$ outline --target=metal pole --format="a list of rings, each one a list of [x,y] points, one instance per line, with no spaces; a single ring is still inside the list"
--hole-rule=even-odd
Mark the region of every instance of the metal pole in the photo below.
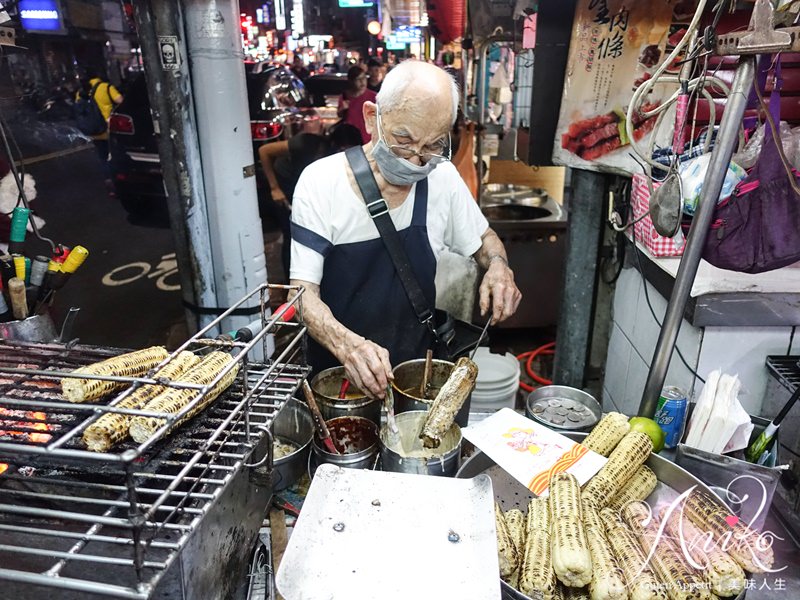
[[[157,136],[163,179],[167,194],[168,209],[176,250],[183,300],[187,307],[186,318],[191,333],[206,325],[214,316],[199,316],[191,307],[217,305],[202,173],[194,115],[181,6],[155,0],[134,0],[134,13],[142,56],[148,66],[146,79],[154,125],[162,134]],[[174,41],[174,62],[169,69],[162,64],[160,37]]]
[[[571,169],[572,186],[569,205],[569,235],[563,289],[559,316],[553,383],[579,388],[583,388],[589,351],[597,273],[597,258],[603,223],[603,212],[606,181],[604,174],[578,169]]]
[[[727,102],[702,188],[702,195],[698,210],[694,216],[686,247],[681,260],[651,365],[638,412],[640,416],[652,417],[655,413],[679,331],[684,312],[699,265],[701,256],[716,204],[738,136],[738,132],[748,99],[748,94],[754,79],[754,59],[750,57],[741,57]]]
[[[250,122],[240,29],[240,16],[238,0],[184,0],[187,43],[193,89],[210,231],[210,244],[214,267],[218,307],[222,309],[230,306],[251,290],[267,281],[266,261],[256,193],[254,154],[250,131]],[[258,299],[254,298],[243,311],[225,320],[223,327],[227,330],[234,330],[247,325],[259,311]]]

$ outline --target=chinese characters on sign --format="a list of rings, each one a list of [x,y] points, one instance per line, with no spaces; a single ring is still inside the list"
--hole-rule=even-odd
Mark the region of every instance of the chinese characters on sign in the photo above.
[[[633,2],[621,0],[578,0],[571,37],[567,71],[552,158],[558,164],[594,170],[606,170],[628,174],[636,172],[638,166],[629,155],[631,142],[625,123],[632,94],[637,82],[649,79],[665,55],[676,0],[664,2]],[[634,114],[631,135],[635,141],[646,140],[655,126],[656,117]],[[675,91],[666,85],[657,85],[640,110],[651,111]],[[656,145],[668,141],[665,127],[656,140]]]

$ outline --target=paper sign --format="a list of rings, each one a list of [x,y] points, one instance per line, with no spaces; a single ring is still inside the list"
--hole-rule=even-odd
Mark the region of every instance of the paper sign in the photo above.
[[[550,479],[554,473],[566,471],[574,475],[582,486],[607,462],[606,458],[571,440],[517,413],[509,408],[504,408],[481,422],[463,429],[463,436],[486,454],[500,466],[537,496],[547,496]]]
[[[622,0],[579,0],[576,7],[561,105],[554,146],[553,161],[557,164],[584,169],[628,173],[640,172],[640,166],[630,156],[629,138],[625,125],[625,115],[634,90],[645,81],[649,79],[686,31],[677,24],[675,34],[671,35],[672,25],[679,17],[673,15],[673,8],[685,3],[674,0],[663,2],[626,2]],[[633,138],[643,149],[656,123],[656,116],[646,116],[638,113],[633,116]],[[677,84],[656,84],[639,107],[647,111],[654,109],[678,89]],[[674,108],[670,110],[656,140],[656,146],[669,146],[673,129],[666,124],[674,122]],[[669,74],[677,75],[680,65],[670,67]]]

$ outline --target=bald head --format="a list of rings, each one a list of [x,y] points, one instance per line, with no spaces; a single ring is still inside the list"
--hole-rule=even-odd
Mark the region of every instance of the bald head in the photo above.
[[[431,117],[448,115],[450,126],[456,121],[459,96],[457,84],[447,72],[435,65],[417,60],[406,60],[391,70],[384,79],[377,97],[377,102],[382,112],[386,113],[400,109],[418,113],[430,113]]]

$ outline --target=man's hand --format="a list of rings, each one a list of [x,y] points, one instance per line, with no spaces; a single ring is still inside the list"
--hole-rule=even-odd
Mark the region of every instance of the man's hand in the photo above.
[[[479,303],[481,315],[486,315],[491,306],[492,314],[492,325],[511,317],[516,311],[523,296],[515,284],[513,272],[502,257],[498,257],[496,260],[492,260],[479,288]]]
[[[292,208],[290,203],[281,189],[278,187],[271,189],[271,196],[273,201],[277,204],[281,204],[290,210]]]
[[[347,349],[342,362],[349,380],[370,397],[381,398],[385,396],[387,387],[393,376],[391,369],[389,352],[384,348],[362,337],[360,342]]]

